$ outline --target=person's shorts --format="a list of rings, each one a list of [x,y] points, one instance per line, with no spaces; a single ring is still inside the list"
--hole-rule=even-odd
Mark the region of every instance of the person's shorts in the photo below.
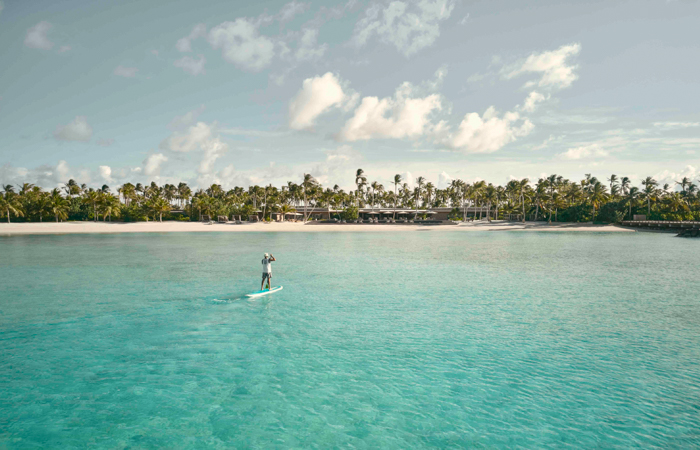
[[[262,280],[265,280],[269,278],[271,279],[271,273],[263,273],[262,276]]]

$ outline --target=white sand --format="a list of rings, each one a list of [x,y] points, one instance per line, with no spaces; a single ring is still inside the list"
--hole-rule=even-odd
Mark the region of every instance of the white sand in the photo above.
[[[9,224],[0,222],[0,235],[72,234],[77,233],[182,232],[359,232],[367,231],[381,232],[414,231],[418,230],[443,231],[447,230],[480,231],[522,230],[527,231],[590,231],[613,232],[635,232],[632,230],[611,225],[575,224],[554,224],[549,225],[545,222],[527,222],[526,224],[500,221],[489,222],[481,222],[450,225],[378,224],[308,224],[287,222],[283,223],[207,224],[195,222],[143,222],[135,223],[75,222],[13,223]]]

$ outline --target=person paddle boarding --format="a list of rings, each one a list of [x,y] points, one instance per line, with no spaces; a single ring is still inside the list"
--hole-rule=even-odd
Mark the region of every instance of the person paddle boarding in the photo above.
[[[271,266],[271,262],[276,261],[276,260],[272,254],[265,253],[262,262],[263,269],[261,287],[261,291],[264,289],[265,281],[267,281],[267,289],[270,290],[271,288],[271,281],[272,275]]]

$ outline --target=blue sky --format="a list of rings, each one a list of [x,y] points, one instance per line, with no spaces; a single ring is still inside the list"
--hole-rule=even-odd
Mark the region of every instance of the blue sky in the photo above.
[[[700,97],[698,24],[700,17],[700,1],[575,2],[515,1],[470,2],[453,0],[316,2],[158,1],[143,2],[4,0],[0,16],[0,183],[34,182],[49,188],[75,177],[81,183],[116,186],[125,182],[189,182],[192,186],[268,184],[280,185],[310,172],[323,183],[351,187],[358,166],[372,179],[387,184],[397,172],[412,180],[420,174],[441,187],[454,178],[504,183],[513,177],[534,179],[554,172],[577,181],[590,172],[602,179],[613,173],[638,180],[650,174],[665,183],[687,176],[700,179]]]

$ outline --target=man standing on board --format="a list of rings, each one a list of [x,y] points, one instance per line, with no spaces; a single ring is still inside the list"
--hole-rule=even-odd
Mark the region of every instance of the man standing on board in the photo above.
[[[263,271],[262,275],[261,292],[264,288],[264,284],[267,279],[268,290],[271,289],[271,279],[272,275],[271,270],[271,262],[276,261],[273,255],[265,253],[262,261]]]

